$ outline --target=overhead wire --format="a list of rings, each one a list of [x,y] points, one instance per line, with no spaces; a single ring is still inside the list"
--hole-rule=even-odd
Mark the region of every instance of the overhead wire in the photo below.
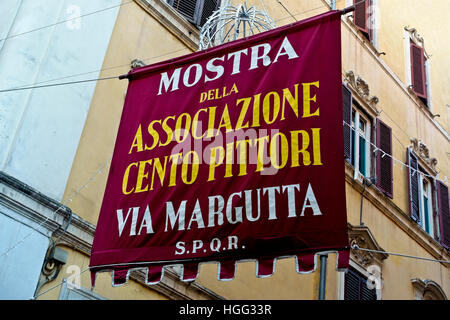
[[[52,84],[44,85],[38,85],[24,86],[13,88],[0,90],[0,93],[11,92],[15,91],[35,89],[42,88],[59,86],[75,84],[106,80],[117,79],[120,77],[118,76],[112,76],[110,77],[105,77],[99,78],[74,81]],[[374,144],[372,142],[368,142],[375,147],[375,152],[379,150],[383,152],[383,157],[386,155],[390,156],[394,161],[394,163],[399,162],[403,165],[413,170],[414,175],[416,170],[403,162],[397,159],[395,159],[392,156],[385,153]],[[147,60],[167,55],[186,50],[186,47],[181,49],[175,50],[161,55],[152,57],[144,60]],[[298,14],[304,14],[311,11],[323,8],[323,5],[303,12]],[[101,69],[100,71],[122,67],[127,65],[118,65],[120,66],[115,66]],[[60,79],[78,76],[83,74],[74,75],[61,78]],[[448,185],[447,178],[443,181],[441,180],[439,181],[443,182]],[[395,136],[395,137],[403,147],[404,146],[400,140]],[[53,79],[52,80],[48,80],[45,82],[55,81],[59,79]],[[393,119],[384,111],[384,112],[393,122]],[[351,129],[353,129],[351,125],[345,122],[343,124],[349,125]],[[425,175],[431,178],[436,179],[436,178],[430,175]],[[363,0],[355,4],[356,5],[365,1]],[[85,74],[92,73],[97,71],[83,73]],[[112,7],[101,10],[103,11],[114,7]],[[399,128],[400,126],[394,121]],[[407,133],[402,129],[403,133]],[[121,5],[127,4],[126,2]],[[94,12],[89,14],[94,14]],[[279,2],[278,0],[275,1]]]
[[[413,176],[417,173],[419,174],[443,183],[447,185],[449,184],[448,179],[448,177],[446,177],[442,180],[435,176],[421,172],[421,171],[416,169],[412,167],[408,164],[400,160],[395,158],[391,155],[380,148],[377,145],[370,141],[368,141],[366,137],[350,124],[343,120],[343,124],[347,126],[359,136],[361,137],[369,144],[374,148],[374,153],[380,152],[383,155],[380,157],[384,158],[386,156],[390,157],[393,160],[394,166],[398,163],[412,171],[412,176]]]
[[[429,258],[416,256],[397,253],[390,252],[386,251],[378,250],[371,249],[361,248],[356,244],[355,244],[351,246],[352,251],[353,250],[366,251],[366,252],[386,254],[394,256],[398,256],[400,257],[421,260],[425,261],[436,262],[446,264],[450,264],[450,260],[446,260]],[[36,295],[36,296],[32,298],[35,299],[59,287],[65,283],[70,277],[67,279],[63,279],[62,281],[46,290]],[[90,270],[90,267],[88,267],[78,273],[74,276],[79,276],[89,270]]]
[[[104,77],[99,78],[74,81],[53,84],[43,85],[36,85],[36,84],[49,82],[78,76],[91,73],[113,69],[126,66],[129,64],[125,64],[123,65],[113,66],[94,71],[79,74],[58,78],[36,83],[32,85],[26,86],[22,86],[8,89],[4,89],[0,90],[0,93],[12,92],[14,91],[27,90],[51,87],[84,83],[98,81],[117,79],[120,77],[118,76]],[[99,10],[74,18],[58,22],[58,23],[49,25],[23,33],[24,34],[40,30],[44,28],[52,26],[82,17],[98,13],[107,10],[125,5],[130,3],[134,1],[130,1],[118,5],[106,8]],[[278,0],[276,0],[279,4],[283,6],[290,15],[292,17],[300,14],[304,14],[308,12],[323,8],[324,6],[322,6],[310,9],[297,14],[293,14]],[[181,49],[175,50],[164,54],[145,59],[143,61],[147,60],[160,57],[182,51],[186,50],[186,47]],[[399,162],[408,167],[408,165],[397,159],[394,158],[395,162]],[[407,134],[394,120],[394,122],[402,131],[406,136]],[[395,135],[395,137],[403,147],[404,146],[402,142]],[[366,0],[362,0],[353,5],[355,6],[365,1]],[[10,38],[21,35],[22,34],[15,34],[7,38]],[[371,144],[375,147],[376,152],[379,148],[372,143]],[[393,121],[393,119],[383,110],[386,115]],[[289,16],[282,18],[276,21],[290,17]],[[447,184],[447,179],[443,182]],[[353,129],[350,124],[344,123],[350,126]],[[429,175],[428,175],[430,178],[435,178]],[[1,41],[7,39],[5,38],[0,40]],[[383,158],[385,155],[383,153]],[[393,158],[390,154],[389,156]],[[412,167],[411,169],[415,171]]]
[[[397,253],[390,252],[378,250],[362,248],[361,249],[358,245],[354,244],[351,248],[355,250],[365,251],[369,252],[386,254],[396,256],[421,260],[425,260],[427,261],[443,263],[450,264],[450,260],[443,260],[428,258],[416,256],[409,255]]]
[[[351,246],[352,251],[353,250],[366,251],[366,252],[386,254],[394,256],[398,256],[400,257],[420,260],[432,262],[434,262],[446,264],[450,264],[450,260],[445,260],[429,258],[410,255],[403,254],[384,251],[371,249],[361,248],[356,244],[355,244]],[[59,287],[65,283],[70,277],[68,279],[64,279],[60,282],[46,290],[38,294],[34,297],[33,296],[33,300]],[[90,270],[90,267],[87,267],[78,274],[74,276],[79,276],[89,270]]]
[[[68,85],[115,79],[119,79],[119,76],[112,76],[110,77],[105,77],[73,81],[53,84],[41,85],[30,85],[0,90],[1,93],[44,88]],[[2,41],[22,35],[37,31],[63,23],[108,10],[128,4],[135,1],[129,1],[116,6],[109,7],[107,8],[62,21],[25,32],[19,34],[15,34],[0,40]],[[69,199],[62,203],[52,214],[54,219],[57,212],[64,208],[67,201],[71,202],[87,185],[104,167],[110,160],[108,160],[94,175],[89,178],[87,182],[71,195]],[[16,248],[34,233],[40,227],[50,220],[50,215],[28,234],[15,244],[4,251],[0,256],[1,257],[9,254],[9,252]],[[144,60],[147,60],[167,55],[186,50],[185,48],[166,53],[162,55],[155,56]],[[78,76],[83,74],[74,75],[50,80],[41,83],[53,81],[66,78]],[[121,67],[126,65],[121,65],[102,69],[99,71]],[[68,225],[67,225],[58,239],[66,232]],[[92,73],[97,71],[92,71],[84,74]],[[315,8],[316,9],[323,8],[321,7]]]
[[[29,86],[17,88],[15,88],[0,90],[0,93],[10,92],[17,91],[21,91],[26,90],[43,88],[60,86],[67,85],[84,83],[98,81],[114,79],[119,79],[119,76],[110,76],[112,77],[107,77],[91,79],[82,80],[66,82],[53,84],[43,85],[33,86]]]
[[[54,286],[53,286],[46,290],[38,294],[31,299],[32,300],[34,300],[39,297],[55,289],[64,284],[67,280],[68,279],[63,279],[63,280]],[[89,270],[91,269],[89,267],[81,271],[80,272],[80,273],[73,276],[79,276]],[[71,277],[67,278],[70,279],[70,278]]]
[[[276,0],[278,3],[279,4],[283,7],[286,12],[289,13],[290,16],[296,21],[298,21],[295,17],[287,8],[280,0]]]
[[[88,74],[98,72],[129,66],[129,64],[123,64],[121,65],[113,66],[91,71],[71,75],[47,80],[33,83],[28,85],[23,85],[11,88],[4,89],[0,89],[0,93],[16,91],[50,87],[62,85],[66,85],[103,80],[107,80],[117,78],[121,75],[111,77],[99,78],[76,81],[42,86],[36,86],[36,85],[49,82],[70,78]],[[182,48],[159,55],[143,59],[141,60],[145,61],[169,55],[183,51],[189,49],[185,48]],[[324,8],[324,4],[322,6],[303,11],[299,13],[293,14],[293,16],[303,15],[309,12]],[[96,13],[107,10],[118,6],[113,6],[115,7],[106,8],[97,12],[93,12],[89,14],[83,15],[84,16]],[[286,16],[274,21],[277,22],[283,20],[292,16]],[[38,29],[41,29],[55,25],[55,24],[42,27]],[[134,1],[131,1],[120,5],[125,5]],[[61,23],[67,22],[67,20],[60,22]],[[9,38],[0,39],[1,41]],[[13,36],[18,36],[22,34],[18,34]],[[77,18],[75,18],[68,20],[73,20]],[[32,30],[27,33],[34,31]],[[366,0],[362,0],[362,2]]]
[[[118,5],[113,6],[98,10],[85,14],[77,16],[73,18],[68,19],[56,22],[56,23],[51,24],[43,26],[23,32],[11,35],[4,38],[0,39],[0,42],[3,41],[20,36],[35,32],[61,24],[80,19],[81,18],[92,15],[109,10],[129,4],[135,2],[132,0],[131,1],[125,2]]]
[[[9,252],[15,249],[38,230],[42,226],[51,219],[55,219],[56,214],[66,206],[68,202],[72,202],[81,192],[83,189],[87,188],[88,184],[92,182],[97,175],[102,172],[111,159],[109,159],[101,165],[101,167],[81,186],[71,194],[67,200],[63,201],[59,207],[54,211],[49,214],[47,218],[40,223],[19,241],[14,244],[4,251],[0,256],[0,257],[7,256]],[[62,234],[56,239],[58,240],[66,232],[67,228],[65,228]]]
[[[34,86],[45,83],[61,80],[70,78],[77,77],[93,73],[99,73],[105,71],[121,68],[128,67],[127,71],[130,67],[130,63],[127,63],[127,64],[105,67],[101,69],[94,70],[76,74],[69,75],[57,78],[49,79],[42,81],[36,82],[32,84],[18,86],[10,89],[19,89],[21,88]],[[150,60],[155,59],[162,57],[167,56],[184,51],[189,50],[188,48],[183,48],[176,50],[172,51],[162,54],[142,59],[141,60],[145,62]],[[7,90],[9,89],[4,89]]]
[[[36,83],[32,85],[0,90],[0,92],[8,92],[50,87],[67,85],[98,81],[114,79],[118,79],[119,76],[104,77],[100,78],[75,81],[53,84],[36,86],[36,84],[44,83],[83,75],[127,66],[128,64],[105,68],[98,70],[44,81]],[[135,1],[130,1],[118,5],[99,10],[70,19],[65,20],[21,33],[12,35],[2,39],[0,41],[4,41],[16,37],[37,31],[63,23],[98,13],[128,4]],[[371,252],[384,253],[404,257],[444,263],[450,263],[448,260],[440,260],[382,251],[360,248],[355,245],[351,248],[353,249]],[[108,160],[94,175],[90,177],[86,183],[84,184],[76,191],[72,195],[67,201],[72,201],[93,179],[106,165],[111,160]],[[304,11],[293,15],[279,0],[276,0],[290,15],[275,21],[277,22],[290,17],[297,21],[296,16],[312,11],[323,8],[323,6]],[[401,161],[394,158],[389,154],[379,148],[371,142],[366,140],[369,143],[375,148],[375,152],[380,151],[383,153],[382,157],[387,156],[391,157],[396,162],[400,163],[411,170],[415,173],[416,169]],[[184,47],[183,49],[172,51],[165,54],[145,59],[143,59],[144,61],[186,50]],[[37,295],[36,298],[62,285],[65,281],[64,279],[62,282]],[[25,240],[29,235],[10,248],[0,256],[7,254]],[[344,121],[344,125],[348,125],[353,130],[364,138],[358,131],[349,124]],[[64,208],[64,204],[53,212],[53,217],[60,209]],[[435,177],[419,172],[421,174],[436,179]],[[41,226],[50,219],[48,218],[38,226]],[[89,267],[80,272],[81,274],[89,270]],[[366,0],[363,0],[353,5],[358,5]],[[445,181],[440,180],[447,184],[447,176]]]

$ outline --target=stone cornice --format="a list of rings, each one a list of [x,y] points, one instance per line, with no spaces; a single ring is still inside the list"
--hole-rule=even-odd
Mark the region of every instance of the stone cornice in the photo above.
[[[436,166],[438,162],[436,158],[434,158],[430,157],[429,149],[428,148],[423,142],[416,138],[411,138],[410,140],[412,143],[410,147],[410,148],[418,157],[420,161],[420,164],[432,174],[437,175],[437,171]]]
[[[348,223],[348,231],[351,248],[356,244],[359,248],[380,251],[384,251],[384,249],[379,246],[373,235],[368,227],[363,225],[359,226],[354,226]],[[371,265],[376,264],[381,267],[382,263],[389,255],[384,253],[371,252],[359,250],[355,250],[351,249],[351,255],[352,259],[362,267],[366,268]]]
[[[405,25],[404,30],[408,32],[410,36],[410,38],[414,43],[415,44],[423,48],[426,58],[429,59],[431,58],[431,55],[427,53],[426,49],[425,48],[425,43],[423,37],[419,35],[417,29],[407,26],[406,27]]]
[[[35,222],[39,227],[47,236],[57,240],[57,245],[68,247],[81,253],[90,256],[93,241],[95,232],[95,226],[74,213],[66,206],[12,177],[0,171],[0,204],[10,209],[25,220]],[[211,300],[224,299],[221,296],[195,282],[184,282],[180,280],[180,276],[175,272],[165,268],[164,277],[160,283],[152,286],[145,284],[145,272],[141,270],[132,271],[130,278],[145,286],[162,294],[171,299],[200,299]],[[63,231],[67,226],[67,231]]]
[[[345,75],[344,81],[346,82],[348,87],[352,90],[353,97],[369,111],[373,115],[371,116],[377,117],[380,113],[377,107],[379,101],[378,97],[370,95],[370,91],[369,86],[365,80],[360,76],[355,76],[354,71],[347,71]]]

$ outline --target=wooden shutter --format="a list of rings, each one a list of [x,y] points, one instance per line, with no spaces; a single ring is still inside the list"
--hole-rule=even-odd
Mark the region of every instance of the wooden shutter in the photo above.
[[[344,298],[344,300],[360,300],[361,293],[360,292],[360,282],[358,274],[357,274],[350,269],[346,273],[345,277]]]
[[[342,85],[343,103],[343,121],[346,123],[343,123],[344,139],[344,155],[346,159],[351,159],[351,129],[350,127],[352,123],[352,94],[350,90],[344,85]]]
[[[344,293],[344,300],[377,300],[376,293],[376,289],[369,289],[367,286],[367,281],[365,277],[361,275],[357,272],[352,269],[349,269],[345,276]]]
[[[217,10],[220,5],[220,0],[169,0],[169,4],[175,8],[179,12],[189,21],[196,25],[197,27],[201,27],[207,20],[214,11]]]
[[[416,95],[422,98],[427,98],[426,85],[425,63],[424,52],[423,48],[411,42],[411,72],[412,86],[414,91]]]
[[[363,2],[360,1],[362,0],[354,0],[353,3],[355,4],[354,19],[354,23],[361,31],[366,33],[369,34],[369,0],[367,0]]]
[[[377,187],[387,195],[391,198],[393,197],[393,170],[392,149],[392,129],[383,122],[377,118],[376,124],[376,128],[377,132],[376,137],[376,142],[377,146],[382,152],[378,151],[377,154],[376,168],[377,176]],[[387,154],[383,158],[383,152]]]
[[[418,163],[418,159],[408,147],[407,152],[407,162],[409,166],[408,171],[409,200],[410,206],[410,216],[414,221],[419,222],[420,220],[419,207],[420,209],[419,190],[419,180]]]
[[[450,250],[450,221],[449,198],[449,191],[447,186],[438,180],[437,185],[438,209],[439,214],[440,222],[441,242],[443,246]]]
[[[195,24],[198,19],[199,14],[198,13],[200,8],[203,1],[204,0],[170,0],[169,4],[171,5],[189,21]]]

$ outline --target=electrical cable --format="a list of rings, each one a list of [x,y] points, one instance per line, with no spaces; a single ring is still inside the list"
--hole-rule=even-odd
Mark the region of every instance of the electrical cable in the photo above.
[[[97,70],[66,76],[38,82],[28,85],[24,85],[12,88],[4,89],[0,90],[0,93],[10,92],[15,91],[49,87],[55,86],[72,84],[88,82],[100,80],[112,79],[116,77],[94,79],[82,80],[78,82],[76,81],[58,84],[47,85],[43,86],[35,86],[39,84],[50,82],[79,76],[102,71],[114,69],[122,67],[129,66],[129,64],[124,64],[120,65],[108,67]],[[182,51],[186,50],[186,48],[175,50],[167,53],[155,56],[141,60],[145,61],[176,53]],[[300,13],[294,14],[294,16],[301,15],[319,9],[323,9],[323,5],[319,7],[313,8]],[[283,20],[291,16],[286,16],[275,21],[275,22]],[[129,1],[131,2],[121,4],[123,5],[134,1]],[[107,8],[102,11],[109,9],[111,8]],[[18,34],[13,36],[18,36]],[[0,40],[1,41],[7,38]]]
[[[17,91],[34,89],[51,87],[67,85],[83,83],[98,81],[105,80],[115,79],[119,79],[119,76],[111,76],[113,77],[108,77],[100,78],[90,79],[75,81],[59,83],[54,84],[42,85],[26,87],[18,88],[14,88],[10,89],[0,90],[0,93],[10,92]]]
[[[379,253],[402,257],[407,258],[422,260],[447,264],[450,264],[450,260],[443,260],[428,258],[409,255],[396,253],[389,252],[385,251],[369,249],[361,248],[356,244],[354,244],[350,249],[364,251],[375,253]],[[64,280],[54,286],[35,296],[33,299],[35,299],[57,288],[66,282],[67,279],[64,279]],[[77,276],[79,276],[90,269],[90,267],[88,267],[80,272]]]
[[[26,87],[30,87],[45,83],[76,77],[85,75],[93,73],[98,73],[109,70],[121,68],[126,67],[128,67],[127,71],[129,70],[130,64],[131,63],[119,65],[107,67],[100,69],[81,73],[70,75],[65,76],[57,78],[50,79],[33,83],[33,84],[24,85],[12,88],[10,89],[20,89]],[[183,51],[190,50],[186,48],[184,48],[172,51],[162,54],[142,59],[142,61],[147,61],[158,58],[174,54]],[[4,89],[7,90],[9,89]]]
[[[409,258],[421,260],[423,260],[435,262],[450,264],[450,260],[441,260],[429,258],[415,256],[403,254],[395,253],[384,251],[369,249],[361,248],[357,245],[355,244],[350,247],[354,250],[358,250],[376,253],[380,253],[387,254],[395,256],[399,256]]]
[[[413,176],[417,173],[427,177],[441,182],[447,185],[448,185],[448,176],[447,178],[446,176],[444,180],[439,179],[439,178],[419,171],[407,164],[395,158],[391,155],[387,153],[382,150],[372,142],[371,141],[367,141],[366,137],[364,136],[356,129],[350,124],[343,120],[343,124],[346,125],[357,134],[361,137],[365,139],[366,143],[367,143],[374,147],[374,153],[378,152],[379,150],[382,154],[382,159],[386,156],[390,157],[394,162],[394,164],[399,163],[403,166],[406,167],[413,172],[412,175]]]
[[[111,76],[113,77],[108,77],[92,79],[83,80],[67,82],[54,84],[22,87],[0,90],[0,93],[7,92],[40,88],[50,87],[67,85],[83,83],[97,81],[114,79],[118,79],[120,76]],[[393,159],[394,163],[399,162],[404,166],[412,170],[414,175],[417,170],[404,163],[401,161],[394,158],[380,149],[374,144],[372,142],[368,142],[375,148],[374,152],[377,152],[379,150],[383,153],[382,158],[387,155]],[[435,179],[444,183],[448,185],[447,178],[446,176],[444,181],[432,176],[419,172],[419,173],[430,178]],[[344,121],[344,124],[348,126],[359,135],[363,136],[358,132],[349,124]],[[163,55],[167,55],[186,49],[182,49],[176,50]],[[318,9],[323,7],[318,7],[313,9],[302,12],[301,14],[314,10]],[[47,218],[44,222],[39,225],[40,226],[44,224],[50,218]],[[10,250],[9,249],[0,256],[7,254]],[[110,69],[117,67],[111,67],[102,69],[103,70]],[[53,213],[56,214],[62,207],[62,206]],[[102,11],[107,10],[114,7],[110,7],[102,10]],[[365,1],[363,0],[355,4],[356,5]],[[156,58],[162,55],[149,58],[148,59]],[[125,66],[126,65],[116,66],[119,67]],[[128,4],[124,3],[120,5]],[[53,81],[57,79],[52,80],[47,81]],[[71,202],[72,198],[69,199]],[[83,16],[90,15],[87,14]],[[78,76],[77,74],[73,76]],[[129,3],[134,1],[130,1]],[[90,13],[91,14],[95,13]]]
[[[82,15],[78,16],[51,24],[47,25],[41,27],[16,34],[0,39],[0,42],[3,41],[20,36],[24,35],[41,30],[58,25],[64,23],[82,18],[88,16],[119,7],[135,2],[133,1],[129,1],[120,4],[95,11]]]
[[[278,4],[280,4],[284,9],[287,13],[289,13],[290,16],[296,21],[298,21],[295,17],[284,5],[280,0],[277,0]]]
[[[28,238],[36,232],[39,227],[43,226],[46,222],[50,220],[51,215],[53,220],[57,212],[64,208],[67,202],[72,202],[74,198],[78,196],[83,189],[86,188],[89,183],[92,182],[97,175],[102,172],[102,171],[110,161],[112,159],[109,159],[80,187],[72,193],[68,199],[63,202],[60,206],[35,228],[29,233],[19,241],[14,244],[4,251],[0,256],[1,257],[8,255],[8,253],[16,248]],[[63,232],[55,241],[59,240],[66,230],[63,231]]]
[[[39,297],[57,288],[66,282],[67,279],[65,279],[56,285],[35,296],[31,299],[29,300],[34,300]],[[79,276],[90,269],[89,267],[80,272],[79,274],[78,274],[74,276]]]

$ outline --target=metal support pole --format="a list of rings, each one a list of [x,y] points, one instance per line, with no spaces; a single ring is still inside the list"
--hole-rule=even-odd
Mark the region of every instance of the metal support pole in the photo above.
[[[344,15],[350,12],[356,11],[354,10],[356,9],[355,5],[351,5],[353,6],[350,6],[341,10],[341,15]]]
[[[328,255],[326,254],[322,254],[324,255],[320,255],[320,274],[319,291],[319,295],[318,299],[321,300],[325,300],[326,284],[326,277],[327,261]]]

